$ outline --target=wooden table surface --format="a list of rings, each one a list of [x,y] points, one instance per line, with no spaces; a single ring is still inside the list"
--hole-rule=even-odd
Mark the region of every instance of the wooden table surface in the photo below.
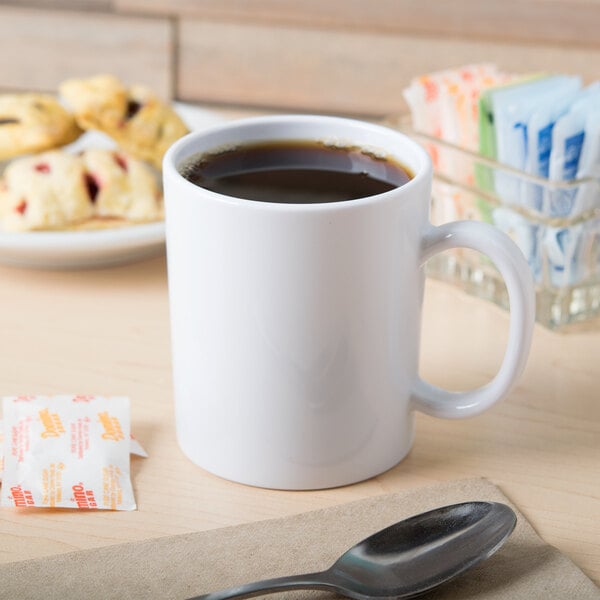
[[[150,454],[148,459],[132,458],[132,478],[139,509],[134,512],[96,512],[42,509],[0,509],[0,561],[6,562],[283,516],[367,497],[465,477],[485,477],[498,485],[515,502],[545,540],[572,558],[596,583],[600,583],[600,398],[598,394],[600,355],[600,320],[563,335],[536,326],[532,351],[524,376],[508,398],[479,417],[461,421],[445,421],[418,414],[416,444],[408,457],[392,470],[372,480],[339,489],[303,492],[268,491],[235,484],[208,474],[185,458],[177,446],[174,429],[165,257],[160,257],[133,265],[88,271],[60,272],[0,268],[0,377],[3,395],[39,393],[127,394],[132,400],[132,430]],[[507,337],[508,317],[504,311],[444,283],[427,283],[423,323],[422,374],[432,382],[455,389],[480,385],[491,377],[499,365]]]

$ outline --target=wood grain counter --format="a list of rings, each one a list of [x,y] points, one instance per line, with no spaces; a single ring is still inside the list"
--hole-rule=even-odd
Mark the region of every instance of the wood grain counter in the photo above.
[[[0,268],[0,378],[3,394],[64,393],[128,394],[132,402],[132,430],[149,452],[149,459],[132,458],[132,478],[139,510],[135,512],[91,512],[37,509],[0,509],[0,561],[11,561],[288,515],[370,496],[465,477],[486,477],[498,485],[520,508],[545,540],[572,558],[596,583],[600,583],[600,410],[599,385],[600,320],[564,335],[536,327],[531,357],[521,381],[507,399],[479,417],[461,421],[444,421],[418,414],[415,448],[402,463],[379,477],[352,486],[326,491],[286,492],[257,489],[221,480],[193,465],[180,451],[175,440],[172,399],[166,270],[163,257],[128,266],[79,272],[48,272]],[[422,374],[432,382],[455,389],[472,387],[487,382],[499,365],[507,337],[508,317],[503,310],[442,283],[427,283],[423,325]]]

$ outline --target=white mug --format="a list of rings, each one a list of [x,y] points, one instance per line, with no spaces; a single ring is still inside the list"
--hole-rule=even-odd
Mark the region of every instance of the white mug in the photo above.
[[[534,322],[534,291],[531,273],[522,254],[509,238],[489,224],[459,221],[435,228],[429,221],[432,169],[429,157],[419,145],[399,132],[369,123],[333,117],[289,115],[246,119],[185,136],[171,147],[164,158],[164,184],[176,427],[180,448],[194,463],[217,475],[243,484],[280,489],[316,489],[345,485],[375,476],[395,466],[412,448],[415,409],[438,417],[459,418],[478,414],[506,395],[523,369],[528,354]],[[382,194],[354,200],[316,204],[289,204],[254,201],[224,196],[189,182],[177,170],[189,156],[222,147],[266,140],[326,140],[380,151],[406,166],[415,175],[407,184]],[[459,246],[475,249],[489,256],[503,275],[510,298],[511,315],[508,345],[500,370],[489,384],[468,392],[450,392],[435,387],[418,378],[418,359],[425,262],[435,253]]]

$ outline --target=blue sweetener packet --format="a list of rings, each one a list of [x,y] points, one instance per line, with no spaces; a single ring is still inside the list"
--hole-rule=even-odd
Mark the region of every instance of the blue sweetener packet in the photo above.
[[[594,131],[597,126],[594,114],[600,110],[600,84],[593,84],[578,95],[567,112],[558,119],[552,131],[552,145],[549,162],[549,179],[556,181],[570,181],[589,174],[593,171],[595,139]],[[556,190],[546,194],[544,212],[552,217],[574,217],[590,209],[594,202],[594,195],[583,193],[575,187],[571,189]],[[585,159],[585,164],[581,161],[582,155]],[[584,152],[585,147],[589,148]]]
[[[527,82],[523,84],[500,90],[492,96],[492,103],[496,133],[497,161],[522,171],[526,169],[528,153],[528,127],[531,116],[542,103],[555,102],[558,97],[562,97],[566,90],[576,92],[582,85],[579,77],[562,75],[558,75]],[[498,171],[495,175],[495,193],[508,204],[522,206],[529,209],[537,210],[541,208],[534,199],[522,195],[522,181],[518,176]]]
[[[492,87],[482,90],[478,99],[477,109],[479,154],[488,158],[497,159],[497,149],[496,130],[494,118],[493,98],[504,92],[520,86],[546,79],[546,74],[534,74],[514,79],[510,79]],[[494,192],[494,168],[481,164],[475,164],[475,177],[478,187],[486,191]]]
[[[562,288],[581,284],[586,281],[595,280],[600,269],[600,222],[596,219],[588,219],[581,222],[564,227],[545,227],[540,241],[542,252],[545,257],[544,266],[544,279],[550,286]]]
[[[500,206],[492,209],[491,213],[492,223],[500,230],[510,237],[522,252],[528,263],[535,281],[540,282],[542,275],[542,264],[540,248],[540,239],[543,235],[543,227],[537,222],[528,218],[512,209],[504,206]]]
[[[584,211],[600,207],[600,81],[593,85],[597,92],[589,105],[589,110],[586,116],[584,130],[584,138],[577,173],[577,180],[585,180],[578,188],[575,201],[576,210]]]
[[[600,81],[581,93],[557,131],[551,166],[550,177],[574,178],[582,183],[571,189],[546,192],[547,212],[553,216],[573,218],[600,207]],[[552,285],[559,286],[576,285],[597,274],[600,268],[600,222],[596,217],[574,225],[547,229],[542,243],[548,259],[549,277]]]
[[[545,179],[549,177],[550,154],[552,147],[552,131],[557,120],[568,111],[577,94],[581,83],[577,77],[565,82],[563,88],[540,99],[524,128],[526,135],[526,154],[524,170],[528,173]],[[521,188],[521,196],[524,200],[524,204],[539,212],[543,211],[544,186],[523,181]]]

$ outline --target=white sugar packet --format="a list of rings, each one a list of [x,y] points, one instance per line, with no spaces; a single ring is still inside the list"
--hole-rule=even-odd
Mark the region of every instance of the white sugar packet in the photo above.
[[[148,458],[149,455],[140,443],[134,436],[133,434],[130,434],[130,454],[133,455],[145,458]],[[3,421],[4,420],[0,419],[0,483],[2,480],[2,476],[4,468],[3,442],[4,440],[4,426]]]
[[[129,399],[124,397],[78,396],[62,395],[58,396],[16,396],[3,398],[4,434],[4,470],[0,502],[1,506],[22,507],[47,507],[89,509],[132,510],[136,508],[129,472],[131,440]]]

